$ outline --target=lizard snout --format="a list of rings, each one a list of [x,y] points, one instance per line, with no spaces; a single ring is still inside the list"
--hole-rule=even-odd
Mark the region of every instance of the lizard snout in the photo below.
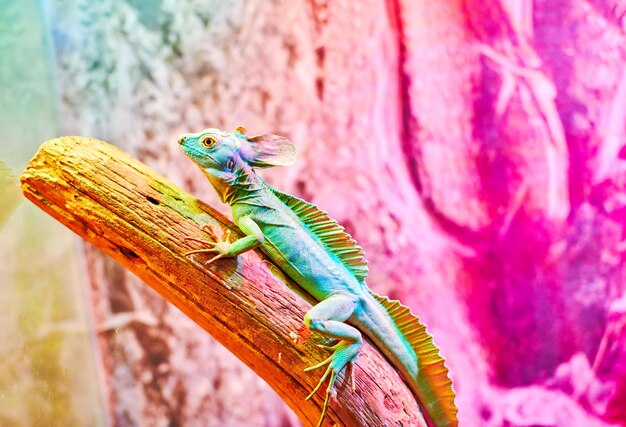
[[[178,142],[180,146],[181,145],[185,142],[186,138],[187,137],[183,135],[178,138]]]

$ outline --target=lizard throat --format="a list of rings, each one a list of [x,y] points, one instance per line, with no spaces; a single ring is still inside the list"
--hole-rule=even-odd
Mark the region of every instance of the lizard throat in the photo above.
[[[254,200],[258,198],[263,190],[263,186],[261,180],[256,176],[255,172],[251,169],[247,171],[240,169],[235,175],[233,180],[226,185],[221,194],[222,196],[222,200],[232,206],[237,203],[254,204]]]

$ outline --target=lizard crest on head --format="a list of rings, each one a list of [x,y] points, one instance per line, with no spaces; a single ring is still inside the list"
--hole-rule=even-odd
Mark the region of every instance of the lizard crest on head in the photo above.
[[[246,129],[239,125],[231,132],[224,132],[214,128],[208,128],[198,133],[184,134],[178,140],[183,151],[199,166],[204,169],[209,168],[224,171],[231,169],[241,160],[250,166],[262,168],[277,166],[288,166],[295,162],[296,153],[294,145],[286,138],[272,134],[263,134],[250,137],[246,137]]]
[[[231,132],[226,132],[213,128],[209,128],[197,133],[184,134],[178,140],[182,150],[201,168],[224,202],[229,198],[235,188],[243,184],[249,184],[254,175],[253,167],[264,168],[278,166],[288,166],[295,162],[296,153],[294,145],[288,139],[272,134],[263,134],[247,138],[245,127],[239,126]]]

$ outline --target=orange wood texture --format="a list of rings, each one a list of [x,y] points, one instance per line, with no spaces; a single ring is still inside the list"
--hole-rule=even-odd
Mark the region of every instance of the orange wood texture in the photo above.
[[[257,251],[203,266],[210,254],[186,258],[183,253],[201,246],[191,239],[208,239],[202,228],[207,225],[218,236],[231,228],[233,240],[240,236],[235,226],[214,210],[117,148],[97,139],[78,137],[62,137],[45,142],[21,176],[22,189],[26,197],[46,212],[130,270],[214,337],[263,378],[297,414],[304,425],[316,425],[324,399],[323,390],[309,401],[303,400],[316,384],[322,370],[305,373],[303,369],[326,358],[329,354],[315,345],[324,343],[323,338],[311,333],[302,326],[303,316],[314,301]],[[397,373],[376,350],[367,343],[354,369],[356,390],[352,392],[346,381],[340,379],[336,398],[332,399],[325,425],[371,426],[394,425],[425,425],[412,395]]]

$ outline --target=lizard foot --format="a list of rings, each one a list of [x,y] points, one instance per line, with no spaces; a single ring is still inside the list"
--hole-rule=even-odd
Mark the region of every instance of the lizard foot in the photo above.
[[[184,256],[188,256],[199,253],[217,253],[217,255],[205,262],[204,265],[207,265],[227,255],[230,246],[229,242],[231,231],[227,230],[222,238],[216,237],[214,230],[206,226],[202,229],[215,238],[214,242],[210,240],[205,241],[193,238],[187,238],[186,240],[194,241],[209,246],[208,248],[204,248],[188,251],[184,253]]]
[[[317,364],[304,369],[305,372],[319,368],[328,365],[324,373],[320,379],[317,385],[307,397],[306,400],[310,399],[321,387],[325,380],[330,375],[329,383],[326,392],[325,400],[321,416],[317,426],[320,427],[326,414],[329,405],[331,394],[335,394],[334,386],[336,381],[337,374],[346,367],[350,363],[349,369],[351,389],[354,390],[353,372],[352,363],[355,362],[362,346],[361,342],[355,342],[341,341],[333,346],[324,346],[320,345],[320,347],[333,351],[332,355],[323,361]]]

